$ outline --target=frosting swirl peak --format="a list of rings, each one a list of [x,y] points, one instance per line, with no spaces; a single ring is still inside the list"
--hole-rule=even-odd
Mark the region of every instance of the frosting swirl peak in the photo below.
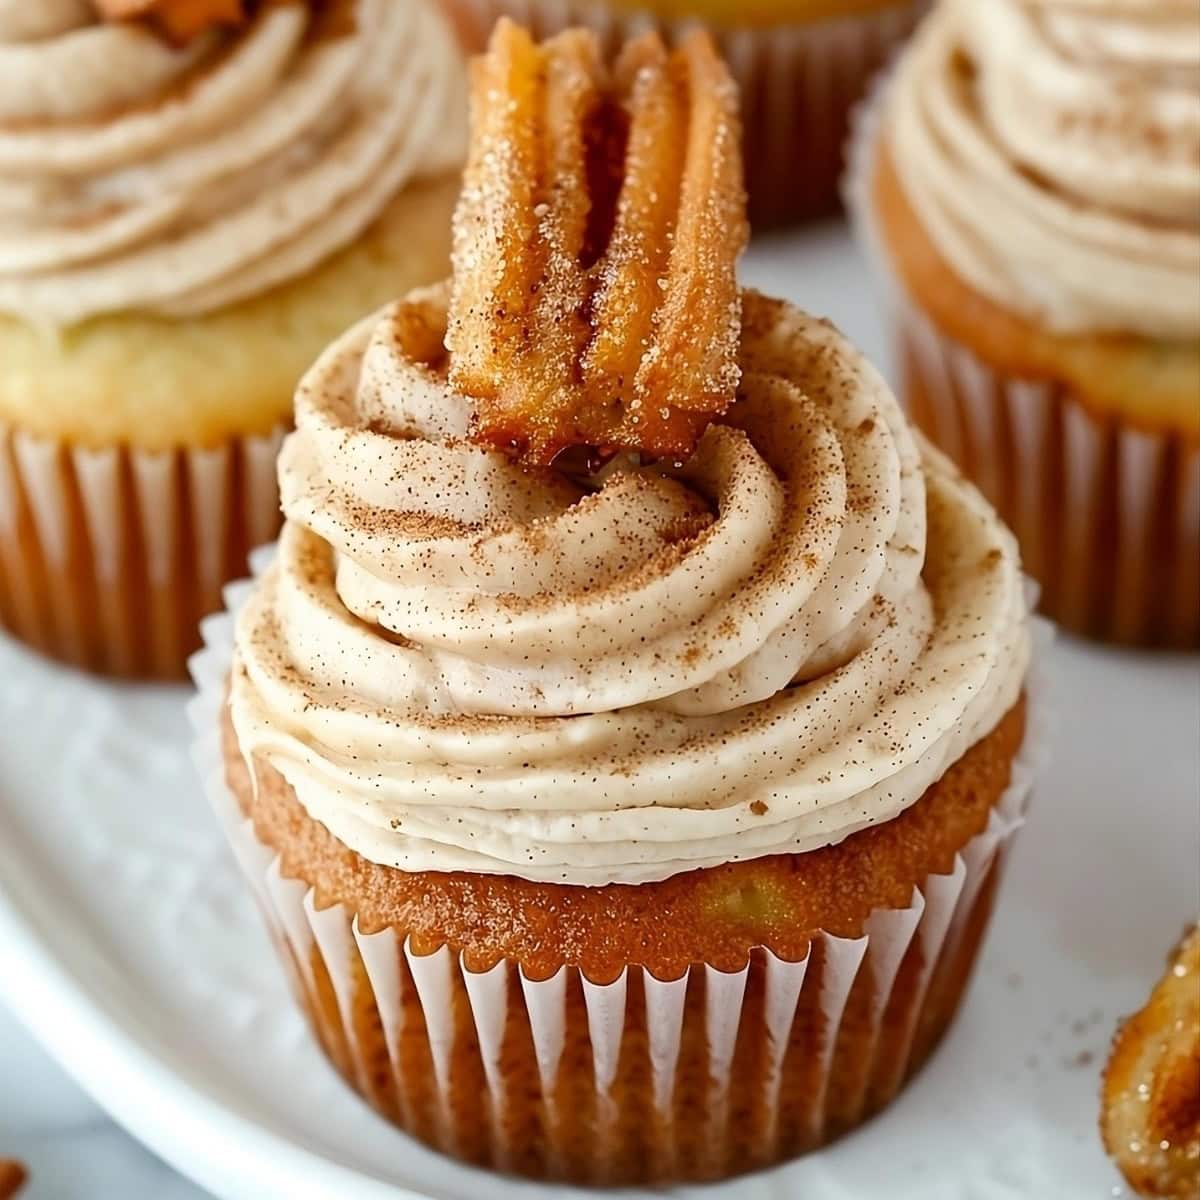
[[[1016,545],[984,502],[937,454],[919,447],[882,380],[831,327],[752,293],[745,294],[739,400],[682,466],[619,458],[600,471],[521,468],[501,453],[469,441],[473,406],[445,382],[446,290],[418,293],[350,332],[317,363],[297,393],[297,426],[279,463],[287,525],[275,561],[240,616],[230,706],[241,747],[278,768],[312,816],[367,859],[408,869],[487,871],[579,885],[643,881],[743,858],[813,849],[901,812],[998,721],[1018,697],[1030,648]]]
[[[1200,93],[1200,8],[1188,0],[943,0],[926,21],[896,72],[889,103],[893,160],[916,211],[945,260],[968,284],[1003,306],[1045,323],[1057,333],[1131,333],[1178,339],[1200,337]]]
[[[169,45],[138,25],[101,23],[84,0],[0,0],[0,311],[55,327],[130,309],[180,317],[206,312],[257,294],[308,270],[358,236],[410,179],[454,167],[466,147],[462,65],[446,24],[426,1],[356,0],[316,7],[297,2],[267,3],[243,30],[207,32],[183,47]]]

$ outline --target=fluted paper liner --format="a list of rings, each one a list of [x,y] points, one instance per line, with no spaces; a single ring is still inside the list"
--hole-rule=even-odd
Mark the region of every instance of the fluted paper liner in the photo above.
[[[751,220],[757,228],[787,223],[836,212],[849,113],[891,51],[907,37],[928,5],[928,0],[894,0],[869,13],[756,28],[713,29],[717,42],[740,88]],[[690,23],[665,21],[647,12],[620,10],[605,0],[443,0],[470,51],[481,50],[497,18],[508,15],[544,38],[571,26],[585,25],[599,32],[610,52],[628,38],[654,28],[675,39]]]
[[[223,585],[244,572],[247,552],[275,536],[280,520],[274,467],[283,429],[261,437],[234,438],[214,448],[149,452],[120,447],[85,449],[0,425],[0,627],[52,656],[87,669],[121,676],[183,678],[188,656],[199,646],[198,623],[202,616],[220,609]]]
[[[784,1160],[848,1130],[887,1103],[925,1060],[954,1014],[979,948],[1003,865],[1046,750],[1046,700],[1038,663],[1050,637],[1045,623],[1037,622],[1034,668],[1027,683],[1027,732],[1006,789],[983,832],[965,845],[948,874],[928,876],[906,908],[875,910],[856,939],[820,933],[801,962],[787,962],[761,947],[733,974],[699,962],[677,979],[661,980],[633,963],[614,981],[599,983],[566,965],[548,979],[529,978],[515,960],[475,973],[447,946],[422,955],[390,928],[366,933],[342,904],[319,909],[307,884],[282,877],[278,856],[260,842],[227,786],[219,730],[233,648],[234,616],[252,585],[245,580],[227,590],[228,611],[204,622],[205,647],[190,664],[199,690],[191,708],[195,758],[213,807],[259,902],[302,1006],[329,1058],[356,1090],[401,1127],[449,1153],[508,1171],[600,1184],[717,1178]],[[269,550],[251,557],[256,575],[268,561]]]
[[[874,213],[871,188],[886,81],[881,79],[856,115],[845,188],[847,207],[876,274],[894,323],[901,398],[915,421],[982,491],[1018,537],[1025,569],[1042,585],[1042,611],[1070,630],[1097,639],[1134,644],[1185,647],[1200,647],[1200,441],[1177,432],[1141,430],[1088,406],[1073,389],[1053,381],[1022,378],[1005,373],[941,330],[910,296],[895,272]]]

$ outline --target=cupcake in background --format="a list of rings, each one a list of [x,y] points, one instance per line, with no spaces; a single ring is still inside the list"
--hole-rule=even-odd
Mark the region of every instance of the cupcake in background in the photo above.
[[[279,529],[274,461],[297,380],[333,335],[392,296],[399,281],[415,285],[444,275],[465,130],[462,61],[444,16],[428,0],[264,3],[243,19],[240,3],[0,0],[0,625],[48,653],[88,668],[124,675],[181,676],[201,615],[219,606],[222,583],[243,571],[246,551]],[[145,21],[115,20],[112,14],[144,11]]]
[[[473,128],[449,285],[417,290],[335,341],[302,382],[280,464],[285,530],[260,578],[231,592],[239,612],[206,622],[207,651],[195,658],[197,761],[318,1037],[333,1063],[376,1109],[418,1137],[466,1160],[536,1177],[609,1184],[722,1178],[788,1159],[847,1132],[892,1101],[933,1050],[957,1011],[988,924],[1005,855],[1024,813],[1042,742],[1035,645],[1016,543],[978,492],[912,432],[881,377],[830,324],[737,286],[735,265],[746,235],[735,91],[706,34],[693,33],[670,55],[654,34],[627,44],[610,70],[592,33],[571,30],[542,45],[505,20],[473,74]]]
[[[1086,6],[1064,0],[944,0],[924,24],[859,124],[848,186],[850,203],[896,300],[904,398],[918,423],[974,479],[1018,534],[1027,568],[1041,583],[1044,610],[1073,631],[1105,640],[1186,647],[1200,644],[1200,8],[1190,0],[1094,0]]]
[[[850,112],[866,91],[870,79],[913,28],[929,0],[442,0],[457,22],[469,50],[481,50],[498,16],[506,14],[545,37],[570,26],[586,26],[600,32],[610,53],[629,38],[653,28],[672,39],[699,23],[712,32],[740,88],[746,153],[745,158],[751,221],[756,229],[787,224],[836,212],[840,203],[838,187]]]

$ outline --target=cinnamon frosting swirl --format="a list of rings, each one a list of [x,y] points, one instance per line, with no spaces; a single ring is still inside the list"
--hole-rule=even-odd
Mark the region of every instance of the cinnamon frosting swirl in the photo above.
[[[945,0],[925,23],[899,66],[889,95],[888,128],[895,163],[907,195],[939,251],[961,278],[990,299],[1062,333],[1131,332],[1166,340],[1200,337],[1200,73],[1200,7],[1188,0]]]
[[[311,268],[362,232],[409,179],[455,166],[465,149],[464,75],[452,35],[428,0],[354,0],[318,6],[284,0],[262,5],[253,23],[235,32],[210,32],[184,47],[171,46],[138,25],[100,23],[85,0],[0,0],[0,310],[50,327],[126,309],[187,317],[255,295]]]
[[[568,884],[636,883],[730,861],[814,849],[899,814],[996,723],[1018,698],[1031,648],[1016,544],[981,497],[936,453],[919,445],[880,376],[831,328],[781,303],[746,294],[739,400],[684,464],[614,461],[598,472],[520,469],[503,454],[469,441],[473,406],[445,382],[445,289],[415,294],[333,344],[303,382],[279,469],[287,524],[276,558],[240,614],[229,707],[241,748],[280,771],[310,814],[366,859],[404,869],[484,871]]]

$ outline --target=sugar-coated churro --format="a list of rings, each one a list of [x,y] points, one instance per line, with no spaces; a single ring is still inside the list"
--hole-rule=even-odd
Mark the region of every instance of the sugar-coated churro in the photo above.
[[[1145,1007],[1125,1022],[1118,1031],[1104,1079],[1101,1126],[1106,1148],[1138,1195],[1179,1200],[1200,1199],[1200,923],[1181,942]]]
[[[741,302],[734,269],[747,236],[736,90],[709,37],[696,32],[670,52],[655,34],[630,43],[610,70],[592,33],[573,30],[540,45],[514,23],[502,21],[472,75],[473,132],[464,190],[456,220],[455,267],[447,341],[452,381],[477,402],[478,437],[542,466],[572,445],[677,457],[690,453],[707,424],[731,404],[737,385]]]

